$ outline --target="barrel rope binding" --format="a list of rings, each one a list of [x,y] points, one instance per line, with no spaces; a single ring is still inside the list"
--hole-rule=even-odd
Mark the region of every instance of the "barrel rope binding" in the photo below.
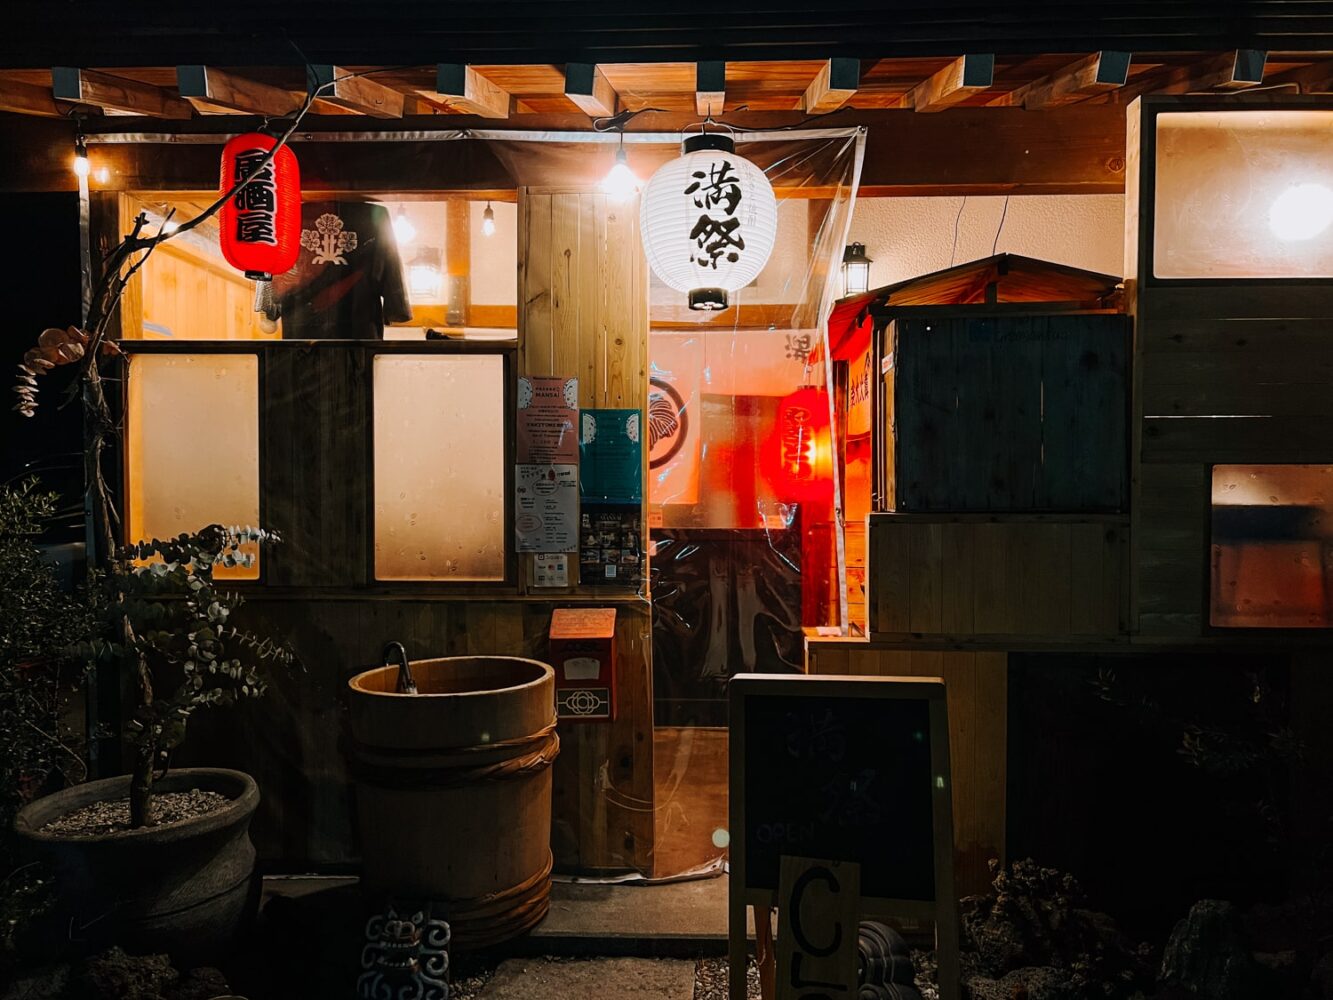
[[[550,877],[553,867],[553,856],[548,850],[546,863],[529,878],[514,886],[469,899],[447,899],[442,901],[453,933],[453,946],[465,950],[475,950],[508,940],[539,924],[549,910]],[[504,908],[495,913],[495,906],[504,903]]]
[[[455,749],[443,752],[373,747],[359,742],[349,735],[344,738],[344,750],[352,777],[358,781],[379,787],[394,788],[427,787],[436,788],[505,780],[529,776],[549,767],[559,755],[560,743],[554,719],[550,724],[535,733],[509,740]],[[528,752],[486,764],[469,764],[469,758],[480,752],[521,748],[532,747]],[[409,761],[427,757],[433,762],[431,767],[406,768],[382,761]]]

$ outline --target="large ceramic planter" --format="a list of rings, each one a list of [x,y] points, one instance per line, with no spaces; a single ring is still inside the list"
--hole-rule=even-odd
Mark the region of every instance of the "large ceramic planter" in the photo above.
[[[248,774],[226,769],[186,768],[170,771],[153,786],[159,792],[198,789],[218,792],[231,800],[230,805],[211,814],[167,825],[96,836],[76,837],[42,831],[43,826],[83,806],[128,795],[128,775],[87,783],[41,798],[19,811],[15,831],[31,854],[52,864],[56,873],[58,919],[76,944],[93,949],[115,943],[140,954],[167,952],[183,964],[211,963],[226,954],[255,913],[259,887],[255,874],[255,851],[247,830],[260,799],[257,785]]]

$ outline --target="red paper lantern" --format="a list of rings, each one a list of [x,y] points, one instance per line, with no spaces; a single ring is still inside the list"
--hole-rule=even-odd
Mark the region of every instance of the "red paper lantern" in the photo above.
[[[299,170],[296,157],[289,147],[284,146],[252,181],[224,203],[220,211],[220,244],[225,259],[252,279],[266,280],[292,269],[300,252],[301,204]],[[228,191],[250,174],[277,142],[274,137],[259,133],[249,133],[232,138],[224,148],[221,161],[220,194]]]
[[[778,408],[776,426],[770,451],[774,484],[783,498],[811,502],[825,498],[831,495],[832,453],[828,394],[817,386],[805,386],[783,398]]]

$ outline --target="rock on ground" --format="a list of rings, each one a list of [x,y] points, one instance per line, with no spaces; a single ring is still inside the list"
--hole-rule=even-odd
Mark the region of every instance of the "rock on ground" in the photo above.
[[[1177,923],[1163,953],[1160,984],[1213,1000],[1244,1000],[1263,995],[1261,970],[1244,943],[1240,914],[1230,902],[1215,900],[1201,900],[1192,907],[1186,917]]]
[[[479,995],[479,1000],[649,1000],[690,1000],[694,995],[695,962],[690,960],[627,958],[574,959],[524,958],[503,961]]]

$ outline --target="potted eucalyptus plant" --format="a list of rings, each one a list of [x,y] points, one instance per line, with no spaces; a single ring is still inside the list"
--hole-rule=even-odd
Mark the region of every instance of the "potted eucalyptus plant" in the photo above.
[[[46,859],[55,867],[58,918],[76,940],[93,945],[115,942],[131,948],[202,959],[224,952],[252,914],[258,889],[248,828],[260,797],[255,781],[241,771],[211,768],[169,768],[172,751],[184,741],[189,721],[196,711],[228,705],[264,693],[266,668],[290,663],[294,656],[285,644],[236,625],[232,619],[243,601],[214,582],[216,568],[252,564],[251,546],[279,540],[272,531],[212,525],[196,533],[119,548],[108,570],[96,577],[106,625],[102,636],[79,644],[87,659],[117,666],[137,692],[137,703],[125,722],[123,734],[131,755],[131,774],[77,785],[36,800],[20,810],[14,829],[35,855]]]

